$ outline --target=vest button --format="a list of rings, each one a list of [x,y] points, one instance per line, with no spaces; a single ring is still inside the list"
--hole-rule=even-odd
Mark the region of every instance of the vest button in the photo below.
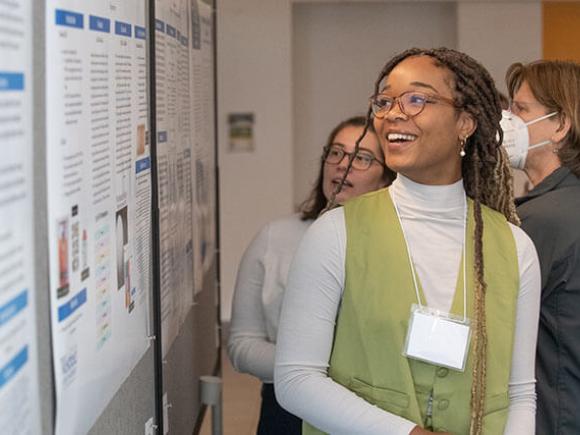
[[[440,367],[442,368],[438,368],[436,373],[438,377],[442,378],[447,376],[449,372],[450,371],[446,368]]]
[[[449,406],[449,401],[445,399],[442,399],[438,401],[438,405],[437,406],[439,410],[446,410]]]

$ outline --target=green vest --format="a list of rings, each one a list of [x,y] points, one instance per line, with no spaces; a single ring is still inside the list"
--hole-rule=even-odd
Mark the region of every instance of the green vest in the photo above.
[[[471,348],[464,373],[405,358],[402,354],[412,304],[417,302],[403,234],[388,189],[382,189],[347,202],[344,208],[347,236],[345,287],[338,317],[329,370],[329,376],[370,403],[431,430],[463,435],[469,433],[473,357]],[[484,274],[487,285],[486,316],[488,341],[486,394],[484,416],[484,435],[503,434],[508,412],[508,383],[511,367],[516,305],[519,286],[519,275],[515,242],[505,216],[482,205]],[[474,231],[473,202],[468,200],[467,275],[468,317],[473,320],[474,280]],[[463,259],[458,267],[458,279],[451,312],[463,316]],[[303,431],[305,435],[323,433],[304,422]],[[432,417],[427,416],[428,400],[432,397]],[[426,301],[420,288],[420,294],[423,305]],[[433,246],[433,256],[438,247]]]

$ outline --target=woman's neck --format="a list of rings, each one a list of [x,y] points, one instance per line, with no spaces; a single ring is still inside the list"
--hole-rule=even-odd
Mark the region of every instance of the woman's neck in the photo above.
[[[464,204],[465,192],[462,178],[453,184],[443,185],[429,185],[417,183],[403,175],[399,174],[392,186],[395,197],[398,204],[412,203],[417,206],[432,209],[445,209],[457,207],[463,207]]]

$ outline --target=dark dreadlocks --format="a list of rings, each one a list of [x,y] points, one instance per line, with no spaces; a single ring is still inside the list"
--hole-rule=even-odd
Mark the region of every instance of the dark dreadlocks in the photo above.
[[[465,155],[462,160],[462,174],[465,191],[474,203],[475,231],[474,257],[475,285],[474,311],[475,315],[473,351],[474,355],[473,374],[471,393],[471,412],[470,435],[480,435],[483,430],[483,417],[486,383],[486,364],[487,342],[485,307],[486,284],[484,279],[483,240],[483,223],[481,209],[481,203],[503,214],[510,223],[519,224],[513,200],[512,180],[507,156],[501,145],[503,134],[499,124],[501,117],[501,106],[500,97],[491,76],[481,64],[465,54],[448,48],[426,49],[413,48],[394,57],[383,68],[374,86],[374,95],[378,94],[382,82],[398,64],[409,57],[420,56],[430,56],[436,66],[450,70],[453,79],[452,88],[458,109],[471,115],[477,124],[476,130],[464,144]],[[372,111],[369,105],[366,125],[361,138],[372,123]],[[333,197],[327,208],[332,207]]]

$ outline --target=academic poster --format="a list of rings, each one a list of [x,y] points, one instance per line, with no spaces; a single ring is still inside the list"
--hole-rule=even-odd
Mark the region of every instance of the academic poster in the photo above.
[[[162,352],[165,357],[179,333],[186,316],[190,312],[193,302],[194,277],[192,220],[193,210],[193,179],[191,169],[194,148],[191,140],[190,123],[191,104],[189,47],[190,41],[190,13],[188,0],[157,0],[155,22],[156,48],[157,154],[159,197],[159,211],[161,295]]]
[[[0,51],[0,289],[0,432],[13,435],[39,434],[41,430],[35,308],[33,179],[32,38],[32,0],[22,0],[14,2],[0,2],[0,29],[2,29]]]
[[[56,434],[82,434],[88,431],[150,345],[148,337],[149,300],[151,289],[151,170],[148,112],[146,1],[138,0],[47,0],[46,5],[46,64],[47,162],[51,315],[56,396]]]

